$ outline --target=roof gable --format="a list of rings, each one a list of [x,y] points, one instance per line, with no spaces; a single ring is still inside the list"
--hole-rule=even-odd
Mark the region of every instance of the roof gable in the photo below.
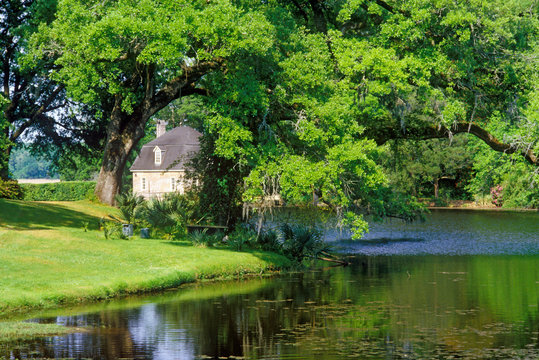
[[[130,169],[132,171],[172,171],[185,170],[188,163],[192,158],[200,149],[200,145],[199,138],[203,135],[191,127],[181,126],[173,129],[156,139],[144,145],[141,150]],[[161,163],[155,164],[155,151],[161,150]]]
[[[203,135],[195,129],[185,126],[181,126],[173,129],[169,131],[157,138],[146,144],[145,146],[149,146],[174,145],[199,144],[199,138]]]

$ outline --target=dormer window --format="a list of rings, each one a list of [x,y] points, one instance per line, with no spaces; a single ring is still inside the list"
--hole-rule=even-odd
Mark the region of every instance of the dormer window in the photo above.
[[[160,165],[162,162],[162,150],[157,146],[156,146],[153,151],[154,151],[154,159],[156,165]]]

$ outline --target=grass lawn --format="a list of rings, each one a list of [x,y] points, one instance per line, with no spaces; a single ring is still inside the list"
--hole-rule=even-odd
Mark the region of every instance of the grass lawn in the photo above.
[[[235,252],[231,250],[194,247],[187,243],[152,239],[106,240],[98,228],[99,219],[115,212],[114,208],[85,201],[73,202],[27,202],[0,199],[0,290],[0,316],[6,317],[10,314],[34,308],[46,308],[60,305],[108,298],[121,295],[162,289],[205,278],[260,272],[269,269],[288,265],[288,260],[276,254],[255,251],[247,252]],[[84,223],[89,223],[89,230],[85,232]]]
[[[30,339],[38,337],[43,337],[84,331],[84,329],[76,328],[69,328],[64,326],[53,324],[43,324],[23,322],[0,322],[0,346],[3,343],[7,343],[18,340]]]

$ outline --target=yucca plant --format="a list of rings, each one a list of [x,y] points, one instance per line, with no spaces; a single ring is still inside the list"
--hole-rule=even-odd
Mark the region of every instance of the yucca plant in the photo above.
[[[237,251],[241,251],[245,246],[253,245],[256,241],[257,235],[255,231],[239,226],[233,231],[233,232],[229,234],[227,242],[231,248]]]
[[[104,221],[101,225],[104,235],[105,239],[109,240],[110,239],[122,239],[124,240],[128,238],[123,234],[121,224],[118,223],[114,221]]]
[[[155,198],[147,202],[142,212],[142,216],[154,229],[158,229],[165,233],[165,238],[178,238],[186,233],[187,224],[191,217],[193,212],[193,206],[185,197],[179,194],[170,193],[161,199]]]
[[[214,234],[208,234],[206,229],[200,231],[194,231],[187,236],[194,246],[201,247],[212,247],[216,245],[219,241],[223,239],[223,233],[219,232]]]
[[[110,217],[118,221],[123,222],[130,224],[134,224],[140,216],[141,208],[145,201],[143,197],[135,195],[130,192],[123,194],[118,194],[115,198],[117,206],[120,212],[119,218],[110,215]]]
[[[261,249],[267,251],[280,252],[282,249],[282,244],[279,240],[278,235],[276,231],[269,229],[271,230],[266,230],[261,232],[257,238],[257,242]]]
[[[284,254],[290,258],[298,262],[302,262],[306,258],[317,258],[329,251],[329,248],[323,239],[321,232],[314,228],[304,226],[284,224],[281,228],[281,230],[283,237],[283,242],[282,246]]]
[[[205,247],[206,245],[206,237],[207,239],[206,229],[205,229],[201,231],[195,231],[189,234],[188,238],[192,243],[194,246],[199,247]]]

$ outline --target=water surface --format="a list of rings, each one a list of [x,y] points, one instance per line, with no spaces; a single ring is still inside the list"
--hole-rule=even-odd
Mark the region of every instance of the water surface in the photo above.
[[[399,220],[393,220],[370,224],[371,231],[365,236],[365,241],[340,242],[343,251],[371,255],[416,255],[425,254],[448,255],[512,255],[519,254],[526,255],[539,255],[539,212],[514,212],[479,210],[433,210],[425,222],[406,223]]]
[[[374,226],[365,243],[335,242],[336,245],[354,252],[351,266],[321,269],[271,278],[195,285],[157,295],[96,304],[86,308],[64,309],[59,313],[44,314],[34,321],[53,322],[70,326],[89,327],[87,332],[0,347],[0,358],[110,358],[163,359],[321,359],[368,358],[376,359],[485,358],[538,358],[539,353],[539,217],[537,213],[459,212],[437,211],[424,224],[382,223]]]

